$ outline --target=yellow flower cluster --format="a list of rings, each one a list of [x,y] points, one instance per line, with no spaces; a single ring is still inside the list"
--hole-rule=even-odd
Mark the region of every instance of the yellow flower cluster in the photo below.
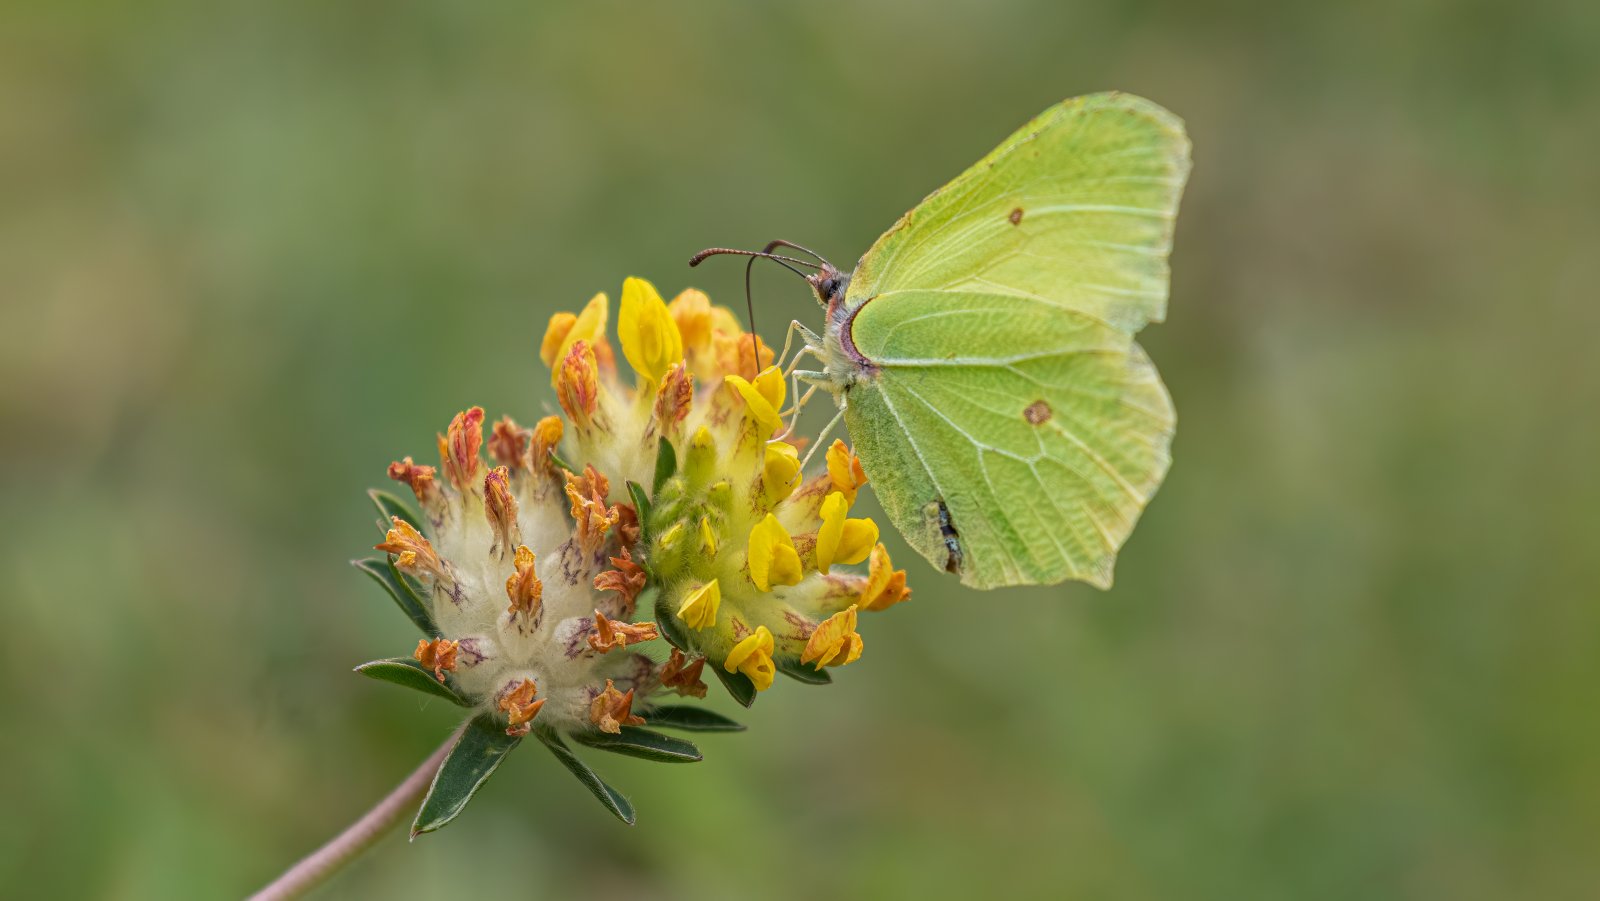
[[[638,486],[647,496],[640,561],[657,591],[656,613],[661,630],[679,649],[759,691],[769,688],[777,671],[845,665],[859,658],[863,642],[856,630],[858,611],[879,611],[908,597],[903,571],[894,571],[873,520],[848,516],[866,477],[857,458],[838,440],[825,450],[823,469],[808,480],[802,475],[802,440],[787,440],[787,384],[769,349],[740,329],[733,314],[690,289],[667,304],[648,281],[630,278],[624,285],[616,330],[623,358],[636,374],[632,387],[623,384],[607,336],[607,297],[598,295],[579,313],[552,316],[540,349],[572,427],[559,453],[609,476],[616,503],[628,501],[624,485]],[[871,559],[867,574],[839,570]]]

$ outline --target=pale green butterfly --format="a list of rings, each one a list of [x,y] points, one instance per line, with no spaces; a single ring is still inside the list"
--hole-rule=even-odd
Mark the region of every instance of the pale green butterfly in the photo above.
[[[927,197],[880,237],[848,275],[821,261],[807,278],[827,312],[823,336],[794,325],[825,369],[796,375],[833,393],[864,469],[890,519],[914,549],[977,589],[1078,579],[1109,588],[1116,555],[1168,470],[1175,415],[1169,394],[1134,335],[1149,322],[1163,320],[1168,293],[1168,258],[1179,201],[1190,166],[1188,141],[1180,119],[1151,101],[1125,94],[1105,93],[1070,99],[1048,109],[947,185]],[[805,248],[780,240],[760,254],[716,248],[695,257],[727,252],[769,256],[775,247]]]

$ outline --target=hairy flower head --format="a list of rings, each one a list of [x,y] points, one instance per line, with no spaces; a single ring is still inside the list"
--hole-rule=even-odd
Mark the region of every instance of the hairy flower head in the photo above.
[[[409,488],[421,506],[419,517],[390,495],[372,494],[384,514],[383,559],[360,561],[426,634],[410,655],[372,662],[359,670],[472,707],[474,715],[446,761],[434,791],[467,792],[436,810],[425,801],[413,834],[447,823],[501,755],[526,736],[537,735],[615,815],[632,822],[632,809],[564,746],[562,735],[592,747],[661,760],[698,760],[694,745],[639,726],[739,729],[717,714],[662,704],[666,696],[705,697],[708,670],[746,705],[782,673],[810,682],[828,681],[823,668],[851,664],[863,653],[857,614],[885,609],[906,599],[905,572],[894,570],[873,521],[848,514],[867,478],[844,442],[833,442],[807,477],[806,438],[792,435],[801,401],[790,407],[788,378],[765,343],[743,331],[732,313],[691,289],[666,303],[650,282],[629,278],[623,285],[615,335],[629,373],[621,371],[607,331],[612,321],[606,294],[596,294],[579,312],[553,315],[538,346],[562,415],[548,415],[527,429],[506,416],[488,426],[479,406],[458,413],[438,437],[438,467],[405,458],[390,465],[389,476]],[[866,573],[848,569],[869,560]]]
[[[595,729],[590,713],[596,699],[609,690],[628,693],[634,714],[649,707],[648,697],[661,690],[661,664],[640,650],[658,637],[654,622],[634,623],[634,603],[645,577],[630,555],[638,535],[619,528],[625,506],[610,496],[611,482],[591,465],[580,474],[554,470],[546,455],[540,459],[525,451],[560,439],[559,420],[526,430],[506,418],[496,425],[489,447],[499,465],[491,469],[481,460],[483,411],[476,407],[454,418],[440,443],[446,485],[420,474],[423,468],[407,461],[390,467],[395,476],[412,487],[424,507],[426,534],[402,517],[394,517],[380,550],[392,553],[394,565],[416,590],[439,637],[418,645],[414,659],[465,698],[502,717],[509,734],[522,735],[537,723],[572,732]]]

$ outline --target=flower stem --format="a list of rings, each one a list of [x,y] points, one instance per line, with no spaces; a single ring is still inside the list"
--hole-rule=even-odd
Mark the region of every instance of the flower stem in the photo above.
[[[400,821],[428,790],[438,769],[462,733],[459,728],[424,762],[374,807],[334,838],[296,864],[251,897],[251,901],[277,901],[299,897],[314,888],[368,849]]]

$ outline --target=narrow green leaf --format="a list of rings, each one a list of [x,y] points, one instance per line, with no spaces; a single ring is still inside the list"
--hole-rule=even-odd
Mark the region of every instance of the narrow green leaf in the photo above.
[[[411,584],[409,580],[394,567],[391,559],[386,558],[369,558],[351,561],[352,565],[366,573],[383,586],[403,612],[428,636],[436,638],[440,634],[418,592]]]
[[[559,456],[555,449],[553,448],[548,452],[549,458],[554,465],[560,468],[576,474],[581,471],[572,466]]]
[[[650,547],[650,527],[652,508],[652,504],[649,497],[641,486],[632,481],[627,481],[626,486],[635,507],[641,531],[639,546]]]
[[[627,799],[607,784],[574,754],[557,734],[547,729],[537,729],[533,731],[557,759],[611,812],[626,824],[633,825],[635,821],[635,813]]]
[[[458,816],[484,782],[491,776],[508,752],[520,743],[521,738],[506,735],[504,727],[493,714],[482,713],[471,720],[437,772],[412,826],[411,837],[439,829]]]
[[[703,759],[699,749],[691,742],[649,730],[630,726],[622,726],[620,733],[614,734],[599,731],[571,733],[570,737],[576,742],[598,750],[603,750],[643,759],[661,762],[697,762]]]
[[[751,707],[757,693],[753,682],[742,672],[729,673],[721,666],[708,661],[706,669],[710,670],[716,675],[733,699],[745,707]]]
[[[385,532],[392,527],[392,517],[398,517],[407,522],[420,531],[426,531],[424,520],[417,516],[406,503],[393,494],[377,489],[369,489],[368,494],[380,513],[381,531]]]
[[[454,680],[447,674],[445,683],[440,683],[430,671],[423,668],[419,662],[411,658],[396,657],[371,661],[355,668],[356,672],[383,681],[411,688],[446,699],[460,706],[469,707],[474,705],[454,688]]]
[[[689,652],[690,642],[683,623],[679,620],[666,602],[666,593],[656,588],[648,588],[646,592],[655,591],[655,598],[652,605],[658,629],[669,644],[681,651]]]
[[[801,663],[797,660],[790,660],[775,658],[774,663],[777,671],[801,683],[816,685],[826,685],[832,683],[831,674],[824,670],[817,670],[813,666]]]
[[[666,705],[653,708],[643,714],[649,726],[695,732],[730,732],[745,731],[745,726],[720,714],[702,707],[687,705]]]
[[[652,493],[659,492],[664,483],[677,472],[677,462],[674,447],[667,438],[663,437],[659,440],[658,451],[652,489]]]

